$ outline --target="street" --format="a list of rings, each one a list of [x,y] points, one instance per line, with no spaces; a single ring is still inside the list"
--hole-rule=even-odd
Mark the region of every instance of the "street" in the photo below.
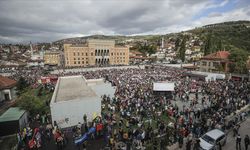
[[[240,124],[241,128],[240,126],[239,132],[241,136],[241,150],[245,150],[244,139],[245,135],[250,135],[250,119],[248,116],[247,120],[246,120],[242,123]],[[221,148],[224,150],[235,150],[236,148],[236,141],[234,136],[233,138],[233,132],[231,132],[233,131],[229,132],[227,139],[227,141],[226,145]]]

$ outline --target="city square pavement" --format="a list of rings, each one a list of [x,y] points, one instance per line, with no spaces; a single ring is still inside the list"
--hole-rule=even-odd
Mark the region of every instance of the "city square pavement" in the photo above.
[[[88,141],[87,144],[87,150],[99,150],[104,148],[105,146],[104,139],[102,138],[98,138],[100,139],[92,140]],[[176,101],[172,101],[172,104],[177,105],[180,111],[181,110],[182,110],[184,105],[189,108],[190,102],[186,102],[180,101],[180,99],[175,97]],[[69,137],[68,142],[64,150],[78,150],[78,148],[74,145],[73,140],[71,135],[67,136]],[[43,146],[43,150],[53,150],[57,149],[56,145],[53,139],[49,143],[48,142],[44,148]],[[196,109],[201,108],[199,109],[203,109],[204,106],[209,106],[210,104],[205,105],[203,106],[201,105],[201,101],[202,95],[200,94],[198,95],[199,99],[199,104],[197,104]],[[190,94],[190,99],[194,98],[195,96],[195,94],[191,93]]]
[[[176,105],[178,106],[179,110],[183,110],[183,106],[186,108],[190,107],[190,103],[193,98],[195,98],[195,94],[194,93],[190,93],[189,96],[190,100],[188,101],[181,101],[179,97],[177,97],[176,96],[175,101],[171,101],[171,104]],[[210,103],[208,102],[202,106],[201,101],[201,100],[203,96],[203,95],[202,96],[199,92],[198,97],[198,105],[197,103],[194,107],[195,110],[200,109],[202,110],[203,109],[206,107],[206,108],[210,106]],[[205,94],[204,96],[207,97]]]
[[[86,145],[87,150],[100,150],[104,148],[105,146],[105,142],[103,137],[96,137],[95,139],[91,139],[87,140]],[[67,143],[63,148],[63,150],[83,150],[83,148],[82,147],[78,148],[74,143],[72,132],[69,131],[71,130],[67,130],[63,133],[65,133],[65,135]],[[42,143],[43,143],[41,150],[61,150],[59,149],[58,149],[55,141],[52,136],[51,141],[48,141],[44,139]],[[31,125],[32,128],[38,127],[40,126],[39,122],[34,121]],[[0,149],[1,150],[1,147]]]
[[[240,124],[240,127],[239,132],[241,136],[241,150],[245,150],[244,140],[245,136],[245,135],[249,135],[250,137],[250,118],[248,115],[248,117],[245,121]],[[224,150],[236,150],[236,140],[234,136],[233,138],[233,133],[232,131],[228,133],[227,142],[225,146],[221,148]],[[250,147],[248,148],[249,150],[250,148]]]
[[[88,140],[87,142],[86,149],[89,150],[100,150],[104,148],[105,147],[105,143],[103,139],[104,138],[97,138],[99,139],[92,140]],[[62,149],[65,150],[79,150],[79,149],[74,143],[73,139],[69,137],[68,142],[64,148]],[[42,150],[57,150],[57,145],[56,145],[54,140],[52,140],[48,143],[46,143],[46,145],[42,147]],[[81,148],[80,146],[80,150],[83,150],[82,146]]]

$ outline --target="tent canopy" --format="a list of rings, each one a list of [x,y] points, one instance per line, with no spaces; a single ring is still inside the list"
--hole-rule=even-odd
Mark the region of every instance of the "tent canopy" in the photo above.
[[[157,83],[153,83],[153,91],[160,91],[164,92],[169,91],[174,91],[175,85],[174,83],[166,82],[155,82]]]

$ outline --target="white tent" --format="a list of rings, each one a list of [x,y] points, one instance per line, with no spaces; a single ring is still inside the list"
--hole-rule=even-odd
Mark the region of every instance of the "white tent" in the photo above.
[[[174,91],[175,84],[174,83],[166,82],[155,82],[157,83],[153,83],[153,91],[165,92],[166,91]]]

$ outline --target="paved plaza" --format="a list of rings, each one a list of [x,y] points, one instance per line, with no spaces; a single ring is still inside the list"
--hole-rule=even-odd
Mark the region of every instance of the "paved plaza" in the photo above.
[[[241,136],[241,150],[245,150],[244,139],[245,135],[250,135],[250,120],[249,115],[248,117],[245,121],[240,124],[240,127],[239,132]],[[225,150],[235,150],[236,148],[236,140],[234,136],[233,138],[233,133],[232,131],[228,133],[227,141],[226,145],[221,149]]]

